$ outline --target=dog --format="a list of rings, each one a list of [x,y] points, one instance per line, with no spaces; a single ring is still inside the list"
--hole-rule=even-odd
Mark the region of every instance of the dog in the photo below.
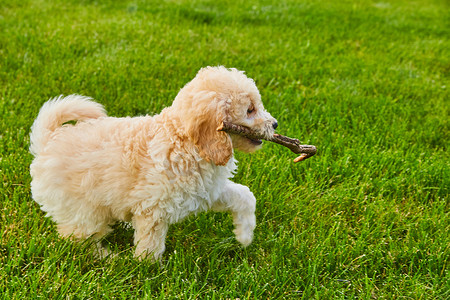
[[[233,156],[234,148],[249,153],[261,148],[262,141],[216,130],[224,121],[248,127],[266,137],[272,136],[278,122],[264,109],[259,92],[253,80],[247,77],[244,72],[219,66],[202,68],[193,79],[181,89],[170,107],[165,107],[159,115],[120,118],[108,117],[102,105],[87,97],[78,95],[62,96],[47,101],[42,107],[31,128],[30,139],[30,151],[34,157],[30,167],[32,197],[55,222],[60,236],[80,240],[92,237],[97,241],[112,231],[111,226],[118,221],[131,222],[134,232],[135,256],[142,259],[148,257],[159,261],[165,249],[165,240],[169,225],[180,221],[192,214],[208,210],[232,212],[235,238],[245,247],[251,243],[256,222],[255,215],[256,200],[249,188],[231,181],[238,165]]]

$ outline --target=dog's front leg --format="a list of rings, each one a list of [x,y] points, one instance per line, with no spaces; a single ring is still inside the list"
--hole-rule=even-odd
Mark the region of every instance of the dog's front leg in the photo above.
[[[168,229],[168,223],[164,221],[158,214],[156,211],[152,213],[146,214],[134,215],[132,221],[135,231],[134,238],[134,242],[136,246],[135,253],[135,257],[143,259],[153,254],[153,259],[156,261],[160,260],[165,249],[165,240]]]
[[[228,181],[223,190],[218,200],[213,204],[212,209],[216,211],[231,211],[233,218],[233,222],[235,227],[234,231],[236,238],[243,246],[247,246],[252,242],[253,236],[253,231],[256,225],[255,209],[256,207],[256,199],[248,187]]]

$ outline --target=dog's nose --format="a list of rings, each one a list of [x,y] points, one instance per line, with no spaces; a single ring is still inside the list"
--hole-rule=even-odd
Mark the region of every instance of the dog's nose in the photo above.
[[[278,123],[275,121],[272,125],[274,130],[275,129],[278,127]]]

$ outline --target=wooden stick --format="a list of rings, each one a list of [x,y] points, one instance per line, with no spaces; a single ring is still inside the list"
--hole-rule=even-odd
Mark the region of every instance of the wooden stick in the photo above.
[[[287,137],[282,135],[276,134],[269,138],[265,137],[265,136],[253,131],[249,128],[244,126],[234,124],[227,122],[223,122],[222,125],[217,128],[218,131],[223,131],[240,135],[250,139],[264,139],[268,141],[274,142],[288,148],[296,154],[303,154],[294,159],[294,163],[305,160],[310,157],[316,154],[317,150],[315,146],[311,145],[301,145],[299,140]]]

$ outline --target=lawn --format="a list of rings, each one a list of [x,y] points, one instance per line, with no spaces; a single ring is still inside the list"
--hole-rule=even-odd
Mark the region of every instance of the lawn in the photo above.
[[[0,218],[0,296],[4,299],[42,298],[46,299],[79,298],[266,299],[295,298],[312,299],[448,299],[450,295],[449,261],[450,251],[449,197],[450,173],[448,146],[449,137],[450,7],[446,0],[410,1],[403,0],[369,1],[242,0],[232,1],[189,0],[147,1],[54,1],[0,0]],[[256,154],[235,153],[241,164],[234,180],[250,187],[257,199],[257,225],[254,242],[244,250],[233,237],[231,217],[226,213],[206,213],[193,216],[170,228],[162,264],[133,259],[132,230],[125,224],[118,224],[115,232],[104,241],[119,255],[104,260],[96,258],[89,243],[75,243],[59,238],[54,224],[31,198],[29,167],[33,156],[28,152],[30,127],[42,104],[51,97],[76,93],[91,96],[104,105],[112,117],[155,114],[170,103],[182,86],[195,76],[198,69],[208,65],[223,65],[244,70],[259,86],[265,107],[279,120],[278,132],[317,146],[318,154],[302,163],[292,164],[294,154],[275,144],[268,143]]]

